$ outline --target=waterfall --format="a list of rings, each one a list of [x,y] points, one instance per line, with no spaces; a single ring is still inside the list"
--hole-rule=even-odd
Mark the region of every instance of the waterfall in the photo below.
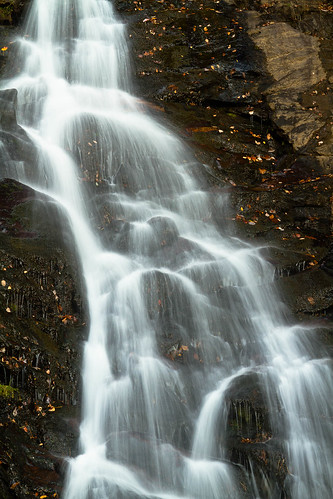
[[[289,469],[285,486],[292,498],[330,499],[332,491],[332,390],[330,361],[313,348],[309,329],[288,325],[280,299],[274,288],[274,269],[261,256],[260,249],[229,235],[227,228],[214,224],[214,209],[222,210],[226,202],[207,190],[194,156],[165,125],[153,119],[141,101],[131,94],[126,28],[114,11],[111,2],[104,0],[33,0],[17,58],[21,72],[5,86],[18,90],[17,119],[38,148],[39,161],[33,176],[22,168],[17,179],[52,198],[68,218],[86,284],[90,331],[84,349],[82,415],[79,456],[69,460],[64,499],[123,499],[148,498],[229,499],[260,496],[252,464],[233,461],[228,451],[227,432],[232,392],[236,384],[260,383],[268,410],[273,436],[279,439]],[[273,484],[267,484],[266,497],[277,497]]]

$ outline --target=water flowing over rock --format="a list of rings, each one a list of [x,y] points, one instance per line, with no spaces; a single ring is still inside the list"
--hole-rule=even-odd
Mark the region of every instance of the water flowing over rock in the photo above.
[[[329,130],[322,143],[310,135],[328,123],[328,116],[318,116],[303,108],[315,85],[321,85],[329,69],[319,60],[320,45],[311,34],[301,33],[282,20],[272,25],[253,9],[271,9],[273,2],[177,2],[166,7],[163,2],[87,0],[33,0],[22,35],[15,43],[15,57],[1,92],[0,135],[2,155],[0,191],[1,266],[0,307],[1,359],[0,486],[3,497],[62,497],[66,499],[157,499],[330,498],[332,487],[332,368],[325,343],[328,323],[297,322],[291,312],[322,314],[330,308],[332,253],[327,244],[330,220],[328,159],[330,155]],[[136,79],[132,83],[128,40],[137,36],[150,46],[134,45]],[[255,227],[258,244],[253,245],[240,236],[236,224],[246,226],[245,236]],[[298,231],[288,247],[288,239],[300,226],[317,233],[311,245]],[[299,50],[303,53],[292,59],[297,71],[286,70],[280,59]],[[263,236],[271,230],[288,236],[282,248],[276,235],[270,245]],[[301,173],[309,172],[308,191],[296,189]],[[275,171],[271,165],[286,155],[292,166]],[[180,140],[160,111],[167,111],[184,138]],[[244,7],[252,9],[241,17],[249,23],[247,35],[236,17]],[[288,275],[285,294],[296,310],[287,309],[280,295]],[[316,167],[305,153],[308,147],[317,153]],[[279,51],[271,40],[283,32],[284,38]],[[114,7],[130,18],[128,30]],[[320,183],[313,188],[312,177],[320,170]],[[167,70],[162,70],[158,52],[163,52]],[[293,123],[285,119],[285,109],[295,114]],[[288,182],[294,187],[292,207],[286,200],[291,192]],[[257,47],[265,54],[265,69],[259,59]],[[257,201],[261,207],[254,216],[249,212]],[[155,40],[166,36],[168,41],[159,46]],[[240,205],[237,216],[231,215],[235,203]],[[304,290],[292,299],[302,281]],[[260,216],[273,226],[260,225]],[[234,167],[242,165],[233,181]],[[236,133],[242,140],[230,143]],[[79,428],[77,404],[82,415]],[[211,27],[218,20],[216,33]],[[282,183],[283,194],[276,192]]]

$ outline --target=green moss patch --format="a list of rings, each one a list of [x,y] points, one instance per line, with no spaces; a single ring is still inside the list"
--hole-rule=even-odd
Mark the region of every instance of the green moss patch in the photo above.
[[[18,389],[11,387],[13,386],[8,385],[4,385],[0,384],[0,397],[7,398],[15,398],[18,394]]]

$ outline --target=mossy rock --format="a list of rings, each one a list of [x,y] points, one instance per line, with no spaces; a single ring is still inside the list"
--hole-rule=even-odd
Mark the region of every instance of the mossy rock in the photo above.
[[[18,389],[11,387],[13,386],[0,384],[0,396],[1,398],[12,399],[16,398],[18,395]]]
[[[21,16],[26,4],[30,4],[30,0],[0,0],[0,24],[11,25],[15,25],[18,21]]]
[[[14,8],[14,6],[11,2],[11,4],[4,6],[0,6],[0,22],[3,23],[7,23],[11,24],[12,22],[12,16]]]

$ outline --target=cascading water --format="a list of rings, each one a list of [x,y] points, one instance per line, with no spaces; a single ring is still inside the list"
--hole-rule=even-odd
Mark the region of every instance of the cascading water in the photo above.
[[[259,379],[271,414],[272,433],[283,441],[289,469],[289,493],[291,498],[330,499],[332,491],[332,387],[329,361],[314,353],[309,333],[297,326],[290,327],[284,323],[283,311],[273,290],[273,269],[259,256],[261,251],[223,233],[212,221],[212,197],[194,179],[199,169],[190,154],[175,136],[148,116],[142,104],[128,93],[128,69],[125,31],[107,0],[34,0],[27,23],[27,36],[20,43],[21,74],[5,85],[18,90],[17,118],[40,150],[38,170],[33,179],[22,169],[16,173],[19,180],[51,196],[68,217],[85,278],[90,320],[90,334],[84,349],[83,382],[83,407],[79,456],[69,462],[64,499],[194,498],[203,499],[259,497],[255,477],[251,475],[251,462],[245,467],[231,463],[225,439],[231,389],[237,381]],[[116,230],[108,241],[93,223],[102,213]],[[168,342],[176,353],[182,352],[187,361],[179,365],[161,354]],[[266,497],[276,497],[276,489],[267,482]],[[223,200],[214,200],[215,208],[223,209]]]

